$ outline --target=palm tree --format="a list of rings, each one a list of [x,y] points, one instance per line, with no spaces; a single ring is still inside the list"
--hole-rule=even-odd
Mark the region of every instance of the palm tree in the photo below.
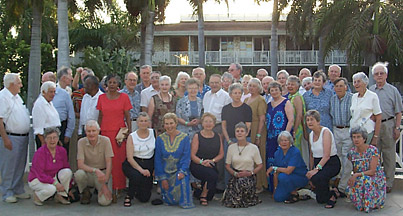
[[[57,65],[57,69],[61,68],[63,66],[70,67],[70,61],[69,56],[70,52],[69,47],[69,41],[68,20],[68,1],[66,0],[58,0],[57,4],[57,8],[58,30],[58,48]]]

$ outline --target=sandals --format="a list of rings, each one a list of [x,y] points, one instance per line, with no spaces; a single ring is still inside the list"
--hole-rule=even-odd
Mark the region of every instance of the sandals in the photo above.
[[[130,196],[126,195],[125,199],[124,200],[124,207],[131,207],[132,203],[131,204],[132,198],[131,200]]]
[[[200,197],[199,201],[200,199],[200,205],[204,206],[208,206],[208,201],[206,197]]]
[[[335,192],[337,198],[345,198],[348,196],[343,192],[341,192],[336,186],[334,189],[333,187],[333,191]]]
[[[328,209],[334,208],[337,201],[337,196],[335,191],[331,191],[331,196],[329,200],[328,200],[326,205],[324,207]],[[336,200],[331,200],[332,197],[336,198],[334,199]]]
[[[284,203],[289,204],[291,204],[299,201],[300,199],[299,200],[299,195],[297,194],[290,194],[289,198],[288,199],[284,201]]]
[[[305,194],[305,195],[300,196],[299,199],[301,201],[305,201],[311,199],[311,196]]]

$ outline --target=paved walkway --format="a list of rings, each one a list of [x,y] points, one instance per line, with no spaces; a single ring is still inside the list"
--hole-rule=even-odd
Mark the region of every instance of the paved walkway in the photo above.
[[[119,198],[118,203],[107,207],[98,206],[94,197],[90,205],[82,205],[79,203],[74,203],[68,206],[64,206],[51,201],[46,201],[44,206],[35,206],[31,200],[20,200],[18,203],[10,204],[0,201],[0,216],[41,215],[41,216],[56,215],[68,216],[73,215],[94,215],[98,216],[109,215],[117,216],[130,215],[134,215],[138,216],[143,215],[161,215],[165,216],[172,215],[179,215],[183,216],[192,215],[241,215],[300,216],[312,216],[316,215],[327,216],[335,215],[342,216],[365,215],[365,213],[359,212],[354,208],[352,204],[345,201],[345,199],[339,199],[334,209],[325,209],[322,204],[317,204],[315,200],[302,201],[292,204],[275,203],[270,197],[269,193],[265,192],[259,195],[263,202],[256,206],[243,209],[232,209],[224,207],[217,201],[212,201],[208,207],[200,206],[197,200],[194,200],[196,208],[192,209],[182,209],[176,206],[153,206],[149,203],[140,203],[135,200],[131,208],[127,208],[123,207],[123,197]],[[403,176],[397,176],[392,193],[388,194],[385,208],[371,213],[371,215],[403,216]],[[159,198],[157,194],[153,193],[152,199]]]

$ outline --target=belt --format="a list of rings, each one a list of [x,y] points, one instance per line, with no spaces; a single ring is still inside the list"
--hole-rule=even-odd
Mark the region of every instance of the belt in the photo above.
[[[336,128],[341,129],[350,128],[350,126],[335,126]]]
[[[385,122],[390,120],[395,118],[393,117],[395,116],[391,117],[390,117],[386,119],[381,120],[381,122]]]
[[[132,118],[131,121],[137,121],[137,118]]]
[[[28,136],[29,134],[30,133],[23,134],[11,133],[7,132],[7,135],[14,136]]]

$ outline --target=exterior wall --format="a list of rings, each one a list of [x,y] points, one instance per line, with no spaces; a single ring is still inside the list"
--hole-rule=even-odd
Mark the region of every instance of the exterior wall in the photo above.
[[[285,51],[286,49],[286,37],[284,36],[279,36],[278,39],[279,37],[279,41],[278,50],[280,50]]]
[[[164,38],[166,37],[154,37],[154,50],[155,52],[159,52],[164,51]]]

